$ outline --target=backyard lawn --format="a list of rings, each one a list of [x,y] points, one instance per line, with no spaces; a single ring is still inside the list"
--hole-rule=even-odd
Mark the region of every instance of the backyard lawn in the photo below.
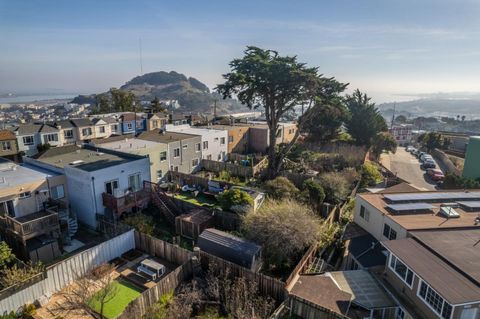
[[[195,197],[192,192],[182,192],[178,194],[175,194],[175,197],[182,200],[193,204],[198,206],[211,207],[220,206],[215,198],[207,197],[201,194]]]
[[[129,303],[138,297],[141,293],[140,288],[123,280],[118,280],[113,282],[116,288],[114,297],[106,303],[104,305],[104,311],[103,316],[109,319],[116,319],[123,311]],[[95,311],[99,313],[100,311],[100,304],[95,294],[88,303],[91,308]]]

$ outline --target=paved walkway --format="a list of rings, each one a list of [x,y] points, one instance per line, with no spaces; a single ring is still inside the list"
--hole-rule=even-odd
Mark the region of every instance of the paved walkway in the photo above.
[[[428,190],[435,190],[436,183],[430,180],[427,175],[425,171],[420,168],[420,163],[418,159],[410,153],[406,151],[404,147],[398,147],[396,154],[382,154],[381,159],[381,163],[388,169],[394,173],[399,177],[403,179],[419,189]]]

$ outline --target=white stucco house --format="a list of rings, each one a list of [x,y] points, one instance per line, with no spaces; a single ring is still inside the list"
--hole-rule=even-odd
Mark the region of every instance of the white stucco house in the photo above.
[[[35,159],[24,158],[29,164],[34,165],[63,173],[66,177],[69,194],[69,200],[72,210],[76,215],[79,221],[94,229],[97,225],[97,214],[112,218],[116,218],[133,207],[131,204],[140,205],[144,204],[146,199],[143,189],[143,181],[150,181],[150,162],[148,156],[129,154],[85,145],[81,147],[73,145],[50,149]],[[134,197],[136,201],[129,201],[130,197]]]
[[[175,132],[188,134],[201,136],[201,145],[202,159],[205,159],[217,161],[224,161],[227,159],[228,147],[227,143],[228,141],[228,131],[224,130],[209,128],[201,127],[203,128],[196,127],[192,127],[189,125],[175,125],[169,124],[165,126],[167,132]]]

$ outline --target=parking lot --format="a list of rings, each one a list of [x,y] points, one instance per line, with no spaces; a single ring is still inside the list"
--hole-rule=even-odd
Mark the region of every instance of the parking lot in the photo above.
[[[425,170],[421,169],[419,160],[413,155],[406,151],[404,147],[398,147],[396,154],[382,154],[381,161],[383,165],[394,173],[399,177],[416,187],[423,190],[435,190],[436,182],[431,180],[427,175]]]

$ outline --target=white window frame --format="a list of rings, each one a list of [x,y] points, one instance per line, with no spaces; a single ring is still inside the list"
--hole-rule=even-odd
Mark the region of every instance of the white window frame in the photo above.
[[[52,199],[60,199],[65,198],[65,188],[63,184],[59,184],[59,185],[52,186],[50,189],[50,195]],[[54,193],[54,188],[57,195],[57,196],[54,197],[53,195]],[[59,194],[60,192],[62,195],[63,196],[58,196]],[[58,191],[58,189],[61,189],[61,192]]]
[[[408,265],[395,255],[392,253],[390,253],[390,255],[388,259],[388,266],[391,271],[404,283],[411,289],[413,288],[413,284],[415,280],[415,277],[418,277],[414,271],[410,268],[409,269]],[[406,273],[405,278],[400,277],[400,275],[395,271],[396,261],[394,267],[391,266],[392,259],[393,257],[397,260],[401,260],[400,261],[406,268]],[[412,281],[410,285],[406,280],[406,276],[407,278],[408,271],[412,272]]]
[[[46,143],[54,142],[58,142],[58,133],[51,133],[43,135],[44,141]]]
[[[64,138],[67,139],[72,139],[74,137],[73,130],[74,129],[67,129],[69,130],[64,130]]]
[[[370,214],[370,212],[365,206],[361,205],[360,207],[359,216],[367,222],[369,222]],[[362,207],[363,209],[363,217],[362,214]]]
[[[193,160],[192,158],[192,167],[195,167],[199,165],[200,163],[199,159],[198,158],[194,158]]]
[[[82,136],[89,136],[93,135],[93,132],[91,128],[89,127],[85,128],[83,128],[82,131]]]
[[[12,146],[10,141],[2,141],[2,151],[10,151],[12,150]]]
[[[430,310],[436,314],[439,318],[444,319],[442,315],[443,309],[445,305],[445,303],[451,306],[452,310],[449,318],[444,318],[446,319],[451,319],[453,315],[455,308],[455,306],[446,301],[446,299],[434,289],[425,281],[423,279],[419,278],[418,286],[417,291],[417,298],[419,298]],[[427,287],[426,296],[428,292],[428,289],[430,289],[443,299],[442,308],[440,312],[440,313],[436,310],[420,295],[420,291],[422,283],[424,283]]]
[[[225,145],[225,137],[221,137],[220,140],[220,145]]]
[[[160,161],[163,162],[167,160],[167,151],[164,151],[160,152]],[[164,158],[163,156],[164,153]]]
[[[7,200],[5,201],[0,202],[0,206],[2,206],[4,211],[5,211],[6,215],[2,215],[5,216],[15,217],[16,215],[14,201],[12,200]],[[11,202],[11,207],[13,211],[9,211],[8,201],[9,202]],[[1,214],[0,216],[2,216]]]
[[[127,124],[127,130],[132,130],[133,128],[133,123],[130,122],[125,124]]]
[[[107,193],[108,195],[107,188],[107,184],[112,184],[112,194],[109,195],[115,196],[115,189],[119,189],[119,180],[117,179],[112,179],[114,180],[106,181],[104,184],[105,193]],[[117,187],[115,188],[114,189],[113,185],[115,182]]]
[[[32,197],[32,193],[30,191],[26,191],[26,192],[19,193],[18,198],[21,199],[26,199]]]
[[[203,150],[208,150],[208,141],[203,141],[202,145],[203,143]]]
[[[195,146],[195,151],[197,152],[201,152],[201,143],[196,143]]]
[[[99,129],[99,133],[105,133],[106,131],[105,126],[100,126]]]
[[[24,145],[26,146],[30,146],[35,144],[35,140],[33,135],[29,135],[27,136],[23,136],[22,140]],[[25,140],[30,139],[31,139],[31,142],[28,142]]]
[[[118,124],[112,124],[111,126],[111,130],[116,132],[117,130],[118,132]]]
[[[398,233],[397,231],[392,228],[392,226],[386,223],[384,223],[384,226],[382,230],[382,236],[387,239],[389,240],[393,240],[397,239]],[[388,226],[389,228],[388,236],[389,237],[385,236],[384,231],[385,233],[385,227]],[[395,233],[395,238],[390,238],[392,233],[392,229]]]
[[[174,154],[173,153],[174,156],[172,157],[176,158],[180,157],[180,148],[175,148],[174,150]],[[178,150],[178,155],[175,155],[177,152]]]
[[[128,175],[128,187],[131,188],[133,192],[136,192],[141,190],[142,188],[142,179],[141,172],[138,172]],[[132,186],[130,182],[132,177],[138,178],[138,185],[132,185],[134,186],[138,186],[138,188]]]

